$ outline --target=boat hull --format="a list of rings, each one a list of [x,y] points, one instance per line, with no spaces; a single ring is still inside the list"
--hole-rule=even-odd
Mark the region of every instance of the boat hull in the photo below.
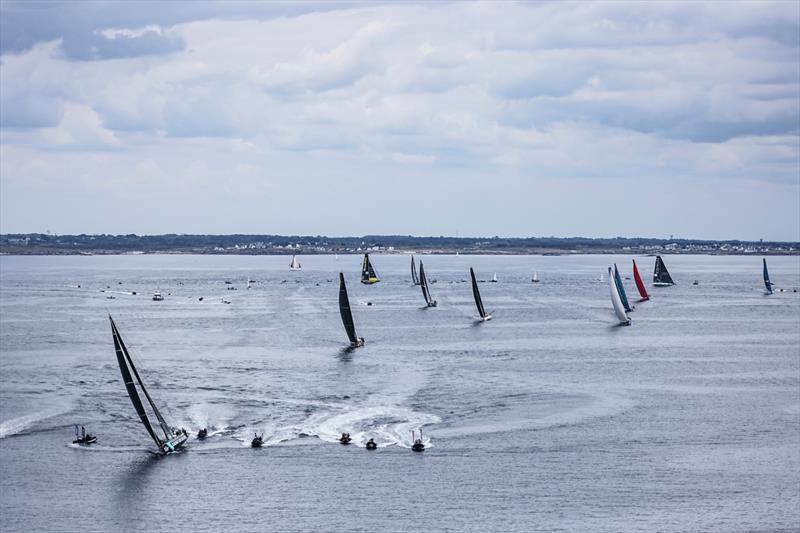
[[[667,287],[672,286],[675,284],[673,283],[658,282],[654,282],[653,281],[652,286],[657,287]]]
[[[169,440],[162,445],[161,449],[162,453],[167,454],[174,453],[180,450],[186,442],[188,440],[188,436],[182,433],[181,433],[174,436]]]

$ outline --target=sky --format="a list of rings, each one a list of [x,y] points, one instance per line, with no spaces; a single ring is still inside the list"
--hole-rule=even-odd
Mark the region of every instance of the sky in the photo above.
[[[331,235],[628,236],[800,241],[800,1],[709,2],[269,2],[1,1],[0,6],[0,233],[249,233]]]

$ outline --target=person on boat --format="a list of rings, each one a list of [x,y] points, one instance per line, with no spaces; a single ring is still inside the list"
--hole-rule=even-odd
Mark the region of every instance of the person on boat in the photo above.
[[[375,449],[377,448],[377,444],[375,443],[373,438],[370,438],[366,444],[366,448],[369,449]]]

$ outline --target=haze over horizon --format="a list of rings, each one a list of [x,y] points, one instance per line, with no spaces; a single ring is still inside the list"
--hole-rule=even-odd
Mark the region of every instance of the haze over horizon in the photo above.
[[[519,3],[183,2],[27,2],[4,0],[0,6],[0,233],[199,234],[533,236],[632,237],[800,241],[800,2]]]

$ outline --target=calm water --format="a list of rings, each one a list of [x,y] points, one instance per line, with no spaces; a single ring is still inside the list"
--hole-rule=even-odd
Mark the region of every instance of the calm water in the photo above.
[[[597,278],[613,260],[630,277],[630,256],[502,257],[431,256],[423,258],[439,308],[425,310],[419,288],[410,285],[408,256],[373,256],[382,283],[370,287],[358,284],[361,256],[301,257],[303,271],[289,272],[287,257],[164,256],[0,257],[0,529],[4,531],[145,531],[165,530],[304,531],[797,531],[800,527],[800,292],[800,257],[768,258],[773,282],[789,291],[764,297],[759,257],[666,256],[666,263],[678,285],[653,291],[652,301],[636,305],[631,328],[616,328],[607,285]],[[114,354],[106,311],[112,313],[152,392],[170,422],[194,432],[207,425],[212,436],[202,443],[192,438],[185,453],[157,456],[126,395]],[[349,353],[337,308],[337,271],[345,271],[359,335],[367,339],[367,346]],[[488,281],[496,271],[500,282],[480,285],[484,302],[495,318],[475,325],[468,267]],[[70,445],[73,423],[83,424],[101,440],[89,449]],[[411,431],[422,428],[429,448],[422,454],[410,452]],[[260,450],[247,447],[254,431],[264,431],[267,445]],[[646,279],[652,278],[653,257],[636,257]],[[352,433],[356,446],[341,446],[335,441],[342,430]],[[382,447],[369,453],[362,445],[372,436]],[[150,299],[156,289],[166,296],[162,303]],[[633,281],[625,281],[630,299],[635,301]],[[529,282],[535,269],[542,283]]]

